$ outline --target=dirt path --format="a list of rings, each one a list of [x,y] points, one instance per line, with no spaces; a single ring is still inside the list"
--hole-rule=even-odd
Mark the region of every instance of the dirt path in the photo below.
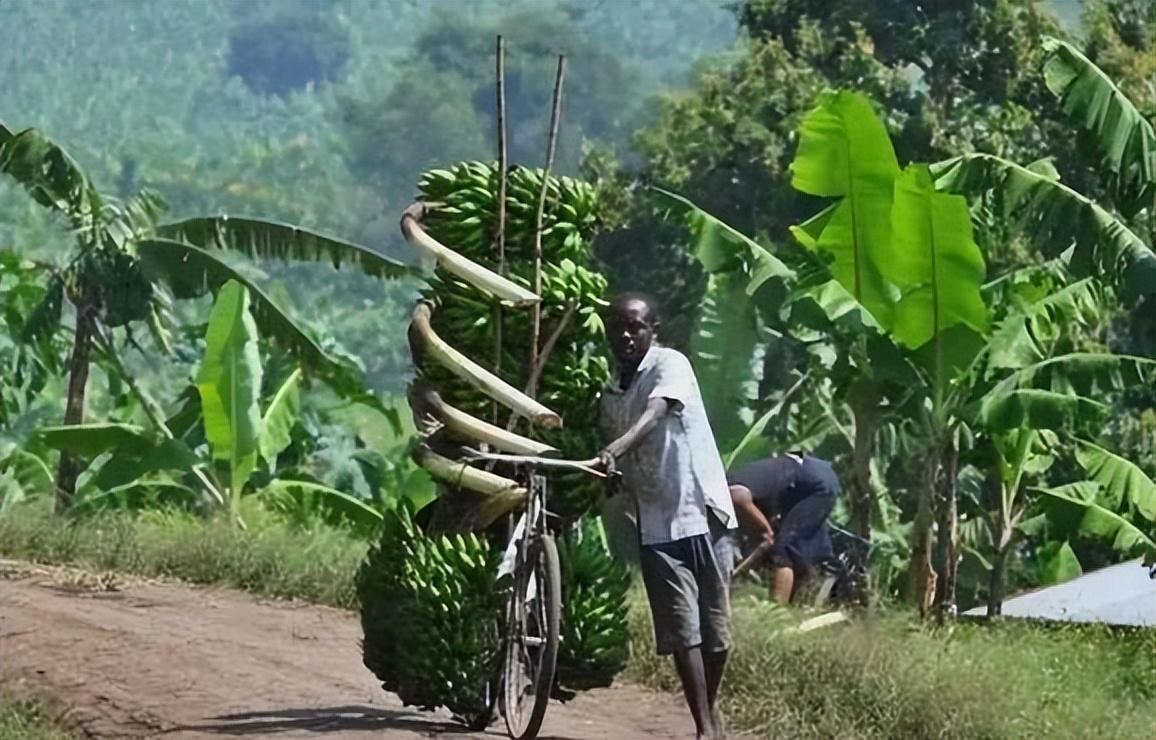
[[[66,718],[94,737],[378,737],[393,740],[428,737],[504,737],[498,724],[482,735],[466,733],[445,716],[405,708],[394,695],[386,694],[360,661],[360,627],[354,614],[327,607],[263,600],[235,591],[115,577],[102,577],[70,569],[40,567],[0,560],[0,685],[17,686],[63,710]],[[601,738],[687,738],[687,711],[676,699],[627,685],[585,693],[567,704],[551,704],[541,737],[574,740]]]

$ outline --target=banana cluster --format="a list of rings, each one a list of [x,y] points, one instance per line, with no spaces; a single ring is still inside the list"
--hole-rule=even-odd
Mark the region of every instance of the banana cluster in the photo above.
[[[380,679],[385,690],[397,693],[405,704],[430,709],[444,706],[462,717],[473,717],[485,713],[486,682],[493,676],[499,648],[497,621],[501,608],[496,581],[498,554],[484,539],[474,535],[426,535],[414,520],[411,504],[403,500],[395,510],[385,512],[381,541],[370,550],[356,577],[363,632],[363,663]]]
[[[562,634],[558,663],[558,683],[568,689],[582,690],[609,685],[625,665],[628,651],[627,593],[631,578],[625,567],[611,558],[605,543],[598,517],[586,516],[559,543],[563,587]]]
[[[125,251],[114,248],[99,248],[91,251],[72,269],[65,274],[65,288],[70,300],[79,305],[93,300],[101,311],[102,323],[109,327],[123,326],[131,322],[149,318],[153,297],[153,286],[144,274],[139,260]]]
[[[598,447],[598,412],[593,401],[610,372],[601,351],[605,332],[599,313],[608,284],[596,268],[592,252],[593,237],[599,225],[597,192],[587,183],[567,177],[549,177],[543,213],[540,347],[562,325],[561,331],[538,384],[537,399],[564,417],[564,429],[538,431],[538,436],[567,457],[586,458]],[[431,236],[469,259],[504,275],[514,282],[533,291],[536,214],[544,172],[517,166],[509,170],[507,180],[504,260],[500,266],[497,244],[499,173],[494,163],[471,162],[425,173],[420,182],[421,199],[438,206],[429,209],[422,223]],[[434,330],[463,353],[491,369],[516,387],[525,388],[530,376],[531,310],[499,309],[491,297],[465,282],[441,274],[431,279],[422,297],[436,304],[432,322]],[[479,418],[491,418],[492,402],[445,370],[431,363],[418,371],[449,403]],[[551,509],[569,520],[591,510],[600,492],[599,485],[578,474],[561,480],[552,488]],[[499,320],[502,340],[500,357],[495,357]]]

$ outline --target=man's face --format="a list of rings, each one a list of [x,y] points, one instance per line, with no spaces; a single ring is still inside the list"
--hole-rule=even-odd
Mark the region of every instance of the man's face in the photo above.
[[[608,336],[612,352],[620,367],[633,367],[638,365],[649,350],[653,340],[655,328],[652,323],[650,310],[645,301],[639,300],[630,300],[614,309],[608,325]]]

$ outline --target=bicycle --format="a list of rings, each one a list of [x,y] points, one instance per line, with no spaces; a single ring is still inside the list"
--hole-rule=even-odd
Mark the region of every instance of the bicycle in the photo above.
[[[579,462],[559,459],[489,453],[466,449],[466,460],[512,465],[515,479],[525,484],[527,493],[526,506],[510,534],[498,577],[511,576],[510,589],[504,611],[499,690],[486,699],[492,713],[493,699],[497,698],[509,737],[515,740],[534,740],[540,730],[552,691],[561,633],[561,572],[557,547],[549,526],[550,515],[547,509],[547,478],[537,471],[547,468],[577,471],[609,480],[611,476]]]

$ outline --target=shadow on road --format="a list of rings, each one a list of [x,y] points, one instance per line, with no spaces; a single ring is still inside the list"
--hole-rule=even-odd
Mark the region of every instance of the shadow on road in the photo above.
[[[468,729],[456,723],[436,720],[428,715],[401,710],[390,710],[358,705],[301,709],[279,709],[223,715],[211,718],[209,722],[184,727],[180,729],[200,732],[240,736],[284,732],[310,732],[323,733],[343,731],[378,731],[399,730],[415,732],[423,735],[468,733]]]

